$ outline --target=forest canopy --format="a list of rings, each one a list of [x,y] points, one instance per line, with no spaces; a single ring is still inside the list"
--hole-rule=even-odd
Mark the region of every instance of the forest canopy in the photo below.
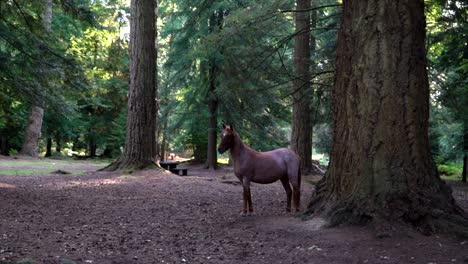
[[[222,122],[233,124],[246,143],[255,149],[263,151],[291,145],[293,107],[299,103],[301,98],[307,98],[311,128],[313,157],[326,164],[331,146],[332,130],[332,88],[335,76],[336,40],[342,14],[341,0],[316,0],[310,7],[310,28],[297,28],[295,21],[295,0],[271,0],[251,1],[165,0],[159,2],[157,16],[157,66],[158,108],[156,133],[157,155],[164,158],[169,152],[181,153],[202,162],[209,159],[209,136],[220,132]],[[78,156],[115,158],[122,154],[125,143],[128,92],[130,79],[129,34],[130,8],[128,0],[48,0],[42,1],[8,0],[0,2],[0,140],[1,155],[16,155],[24,146],[28,123],[35,107],[43,110],[38,148],[38,156]],[[468,71],[467,45],[468,33],[466,3],[462,1],[426,0],[425,5],[427,54],[430,89],[430,125],[429,134],[432,152],[441,173],[459,178],[468,143],[468,116],[465,109],[468,104]],[[305,77],[297,74],[295,62],[295,37],[306,34],[310,42],[310,66],[307,78],[307,88],[297,87],[297,82]],[[225,155],[214,159],[227,160],[229,156]]]

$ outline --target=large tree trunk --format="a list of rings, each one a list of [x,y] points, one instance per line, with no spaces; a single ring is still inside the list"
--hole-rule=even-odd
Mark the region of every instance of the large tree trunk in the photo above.
[[[32,103],[31,109],[29,113],[27,126],[26,127],[24,137],[24,141],[21,149],[19,154],[35,157],[37,157],[39,152],[39,141],[41,136],[41,132],[44,114],[44,110],[43,106],[44,102],[43,95],[43,91],[39,90],[37,93],[37,98],[33,98]],[[46,33],[50,33],[52,30],[51,26],[53,11],[52,13],[53,4],[53,0],[44,0],[43,21],[43,28]],[[40,87],[35,89],[41,89]]]
[[[311,78],[310,69],[310,12],[295,12],[296,20],[296,28],[294,58],[295,71],[296,79],[293,86],[293,117],[291,141],[291,147],[299,156],[301,160],[301,171],[308,172],[311,170],[312,144],[311,103],[312,105],[310,83]],[[297,11],[310,9],[310,0],[296,0],[296,7]]]
[[[33,105],[29,114],[28,119],[28,123],[26,127],[23,144],[19,154],[35,157],[37,157],[39,153],[39,142],[41,135],[42,123],[44,114],[44,110],[41,106]]]
[[[125,149],[123,155],[116,161],[107,167],[106,170],[129,169],[141,169],[155,165],[153,160],[155,156],[155,140],[156,116],[157,112],[156,105],[156,48],[155,44],[156,40],[156,16],[157,0],[132,0],[131,5],[132,10],[131,15],[130,43],[131,49],[130,84],[128,104],[127,127]]]
[[[218,97],[216,93],[217,83],[218,68],[214,58],[212,58],[210,64],[209,72],[208,76],[209,80],[208,85],[209,85],[208,90],[207,101],[209,113],[208,128],[208,137],[207,158],[206,169],[217,169],[217,153],[216,149],[217,137],[217,121]],[[209,23],[210,33],[222,28],[223,21],[224,17],[224,12],[221,10],[217,10],[211,17]]]
[[[307,210],[307,214],[318,214],[326,217],[330,224],[375,222],[378,230],[393,221],[403,221],[417,226],[421,231],[430,232],[449,229],[466,232],[467,218],[451,196],[451,189],[440,179],[430,153],[428,134],[429,94],[426,66],[424,0],[381,1],[377,0],[349,0],[343,2],[343,18],[338,40],[336,79],[333,92],[334,135],[329,167],[325,177],[320,181]]]

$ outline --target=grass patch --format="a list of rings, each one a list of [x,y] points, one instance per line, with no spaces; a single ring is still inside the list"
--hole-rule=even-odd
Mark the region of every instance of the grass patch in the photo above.
[[[50,174],[56,171],[64,171],[69,172],[72,174],[82,174],[88,171],[94,171],[109,164],[105,161],[99,160],[81,160],[65,159],[61,160],[44,158],[46,159],[23,159],[18,159],[0,160],[0,175],[32,175],[37,174],[41,175]]]
[[[4,170],[0,169],[0,174],[3,175],[26,175],[45,174],[50,174],[55,171],[57,170],[53,169],[10,169]],[[84,170],[81,169],[77,170],[66,170],[68,171],[72,174],[83,174],[87,172],[87,170]]]
[[[316,185],[320,180],[321,179],[306,179],[304,180],[307,184],[308,183],[312,185]]]
[[[447,164],[437,164],[437,168],[442,179],[447,180],[461,180],[462,169],[462,164],[449,163]]]

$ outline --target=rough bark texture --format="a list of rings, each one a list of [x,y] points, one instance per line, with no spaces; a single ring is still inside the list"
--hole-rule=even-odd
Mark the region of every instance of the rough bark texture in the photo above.
[[[424,0],[379,1],[375,0],[344,0],[342,25],[338,39],[336,79],[333,94],[334,135],[329,168],[326,175],[319,183],[307,210],[307,214],[320,214],[329,219],[330,224],[374,222],[377,227],[390,221],[399,221],[413,224],[425,232],[449,230],[466,231],[467,217],[455,203],[449,187],[440,179],[430,153],[428,134],[429,94],[426,66]]]
[[[293,118],[291,141],[291,147],[299,156],[301,160],[301,168],[303,172],[309,172],[311,168],[312,152],[312,134],[311,111],[311,106],[312,102],[311,98],[310,81],[310,23],[310,12],[295,12],[296,28],[296,35],[294,39],[294,62],[296,79],[293,86]],[[310,9],[310,0],[296,0],[296,10],[303,10]]]
[[[208,103],[209,109],[209,119],[208,136],[207,159],[207,166],[205,166],[209,169],[217,169],[217,154],[216,149],[217,137],[217,133],[216,129],[217,125],[217,109],[218,103],[217,99],[210,99]]]
[[[44,112],[44,107],[43,109],[44,100],[42,97],[43,91],[37,91],[38,98],[33,98],[32,103],[31,110],[30,110],[24,136],[24,141],[21,149],[19,154],[35,157],[37,157],[39,153],[39,139],[40,141]],[[53,0],[44,0],[44,7],[42,19],[44,31],[46,34],[51,32],[52,30],[51,26],[53,13]],[[41,89],[39,86],[37,89]]]
[[[51,151],[52,147],[52,138],[49,136],[51,135],[47,136],[46,150],[45,157],[50,157],[52,153]]]
[[[468,124],[466,121],[464,124],[464,128],[463,147],[463,154],[464,152],[463,161],[462,182],[467,182],[467,177],[468,163],[467,165],[468,159]],[[465,116],[465,120],[467,119]]]
[[[209,113],[208,128],[208,136],[207,159],[206,168],[211,169],[217,169],[217,153],[216,149],[217,141],[217,120],[218,98],[216,92],[217,84],[216,86],[218,72],[218,68],[214,58],[212,58],[210,64],[209,73],[207,102],[208,106]],[[224,15],[222,10],[217,10],[211,17],[209,22],[210,24],[210,33],[222,28],[223,21]]]
[[[28,118],[28,122],[26,128],[24,137],[24,141],[21,149],[20,154],[35,157],[37,157],[39,153],[39,140],[41,136],[41,131],[43,118],[44,114],[44,110],[41,106],[33,105],[29,114]]]
[[[61,153],[61,136],[59,131],[57,131],[55,135],[56,147],[56,151],[57,153]]]
[[[130,34],[131,47],[130,84],[128,104],[127,127],[125,150],[122,156],[116,161],[107,167],[106,170],[129,169],[141,169],[150,166],[154,166],[155,149],[156,107],[156,48],[155,44],[156,38],[156,16],[157,0],[132,0],[131,4],[132,14]]]

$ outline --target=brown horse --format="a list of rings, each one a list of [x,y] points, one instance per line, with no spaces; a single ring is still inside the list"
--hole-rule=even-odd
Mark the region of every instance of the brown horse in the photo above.
[[[243,188],[243,215],[253,212],[250,189],[250,182],[265,184],[272,183],[280,180],[287,194],[287,211],[291,211],[291,200],[293,192],[294,194],[294,201],[296,212],[300,209],[300,187],[301,183],[300,162],[298,155],[291,150],[284,148],[266,152],[258,152],[250,148],[244,144],[239,136],[233,128],[229,125],[223,125],[223,130],[221,136],[221,142],[217,150],[222,153],[229,149],[233,160],[234,168],[234,172],[242,184]]]

